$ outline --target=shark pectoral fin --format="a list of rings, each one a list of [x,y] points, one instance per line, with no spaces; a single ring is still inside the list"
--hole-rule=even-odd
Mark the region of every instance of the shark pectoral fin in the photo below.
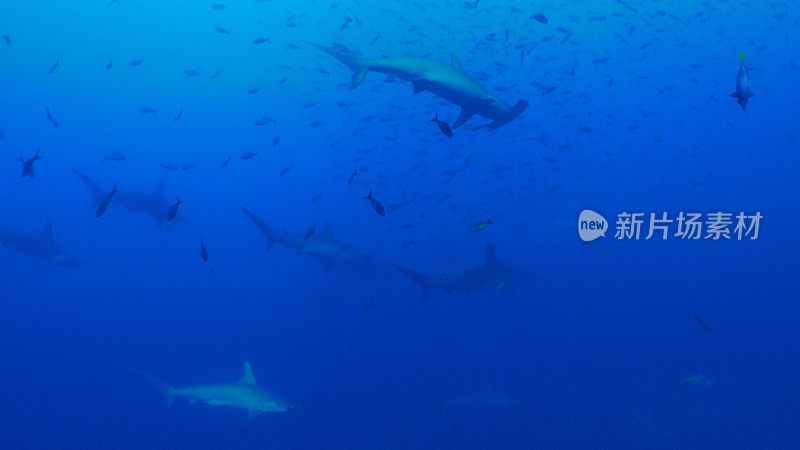
[[[729,97],[735,98],[739,98],[740,96],[741,95],[737,92],[736,92],[729,94]]]
[[[423,78],[419,78],[417,79],[412,81],[413,87],[413,94],[417,94],[428,89],[430,85],[430,81],[427,79]]]
[[[352,90],[358,87],[363,81],[367,75],[368,71],[368,67],[363,67],[354,71],[352,76],[350,89]]]
[[[473,110],[463,107],[459,116],[452,126],[453,130],[454,129],[458,128],[468,121],[475,113]]]

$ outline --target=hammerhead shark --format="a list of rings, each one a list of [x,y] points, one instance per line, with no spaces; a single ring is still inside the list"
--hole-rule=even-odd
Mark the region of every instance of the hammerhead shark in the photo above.
[[[392,265],[395,269],[405,275],[422,288],[422,301],[426,301],[434,289],[438,289],[448,292],[456,291],[468,294],[476,290],[493,289],[504,292],[509,295],[513,293],[511,289],[515,285],[527,281],[535,281],[537,277],[525,271],[500,263],[496,257],[494,248],[491,244],[487,244],[487,254],[485,263],[481,266],[450,275],[446,275],[438,279],[432,279],[420,273],[398,265]]]
[[[142,213],[150,216],[154,218],[159,226],[168,220],[168,213],[172,205],[167,202],[164,193],[164,182],[159,182],[154,192],[150,193],[136,193],[119,191],[111,198],[110,203],[124,207],[130,211]],[[105,191],[94,181],[73,167],[73,171],[89,190],[92,196],[92,208],[97,209],[103,200],[110,192]],[[186,219],[178,211],[173,221],[182,222],[186,222]]]
[[[365,78],[369,71],[377,72],[412,82],[414,94],[427,91],[461,107],[460,115],[452,126],[453,129],[458,128],[469,120],[474,114],[493,120],[486,127],[493,130],[503,126],[514,120],[525,110],[529,103],[521,98],[513,107],[509,107],[467,75],[455,53],[451,53],[451,61],[449,65],[430,59],[418,57],[400,57],[372,59],[361,59],[353,52],[341,46],[331,47],[308,43],[332,56],[344,64],[353,71],[351,89],[355,89]]]
[[[54,240],[53,227],[52,222],[47,221],[44,229],[39,235],[31,235],[4,230],[0,231],[0,244],[14,248],[17,252],[26,253],[39,258],[46,260],[48,264],[55,264],[65,266],[76,267],[82,265],[78,259],[61,248]]]
[[[256,381],[250,363],[245,361],[242,375],[238,382],[227,384],[201,385],[182,388],[176,388],[162,380],[143,372],[138,372],[151,382],[164,393],[167,407],[171,405],[176,397],[185,398],[191,403],[201,402],[213,406],[224,406],[228,407],[246,409],[250,418],[262,413],[271,412],[285,412],[295,407],[282,401],[259,386]]]
[[[321,262],[326,272],[338,264],[365,262],[369,256],[357,253],[351,246],[338,242],[334,236],[330,222],[326,221],[322,231],[306,238],[306,233],[290,233],[286,232],[278,233],[271,228],[261,219],[242,206],[243,213],[253,221],[267,239],[267,251],[269,251],[276,242],[289,249],[294,249],[297,253],[312,256]]]

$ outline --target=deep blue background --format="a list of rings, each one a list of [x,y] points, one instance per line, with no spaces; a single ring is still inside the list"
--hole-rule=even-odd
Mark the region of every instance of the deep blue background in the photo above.
[[[0,227],[36,233],[52,219],[57,240],[85,263],[79,268],[62,268],[0,247],[0,446],[10,447],[442,448],[791,448],[800,440],[800,356],[798,156],[798,5],[790,2],[629,2],[636,13],[613,1],[570,2],[564,6],[482,0],[474,10],[459,2],[227,2],[226,10],[212,10],[212,2],[120,0],[109,8],[104,1],[11,0],[0,3],[0,34],[9,36],[12,45],[0,44]],[[470,130],[484,120],[476,117],[447,140],[427,120],[435,114],[452,123],[458,108],[425,93],[412,97],[410,84],[372,73],[356,91],[348,91],[349,70],[302,41],[344,44],[368,57],[414,55],[446,61],[454,50],[467,72],[509,104],[524,97],[532,104],[519,119],[495,132]],[[301,231],[329,219],[338,238],[372,254],[375,260],[403,264],[436,277],[482,264],[486,242],[495,243],[500,260],[537,274],[539,281],[518,286],[513,298],[491,291],[466,295],[438,293],[420,304],[418,287],[380,264],[324,270],[318,262],[277,247],[266,255],[261,234],[238,209],[245,205],[278,230]],[[764,217],[758,241],[615,241],[609,236],[588,244],[577,239],[576,217],[586,207],[613,219],[618,212],[761,212]],[[179,386],[237,380],[244,360],[250,360],[259,383],[299,408],[248,420],[244,411],[178,403],[166,410],[158,392],[134,372],[143,369]],[[88,193],[68,167],[75,166],[108,188],[145,192],[165,180],[168,202],[179,196],[190,223],[157,228],[152,219],[114,207],[95,220]],[[745,112],[731,98],[740,52],[745,52],[755,95]],[[16,157],[30,155],[41,148],[36,180],[22,179]],[[411,202],[380,218],[362,198],[371,188],[386,207]],[[679,379],[700,372],[715,380],[711,386],[688,386]],[[196,163],[199,168],[171,173],[158,166],[161,162]],[[125,152],[128,161],[100,163],[104,154]],[[448,174],[471,154],[471,165],[448,182]],[[212,255],[207,265],[198,257],[201,237]],[[472,223],[490,218],[494,223],[482,232],[472,232]],[[44,118],[47,105],[61,125],[55,129]],[[546,26],[528,18],[539,11],[549,18]],[[692,313],[709,322],[710,332],[699,328]],[[246,151],[260,152],[252,161],[236,158]],[[349,187],[346,178],[357,167],[363,170]],[[361,21],[340,30],[346,15]],[[228,155],[235,156],[227,170],[217,169]],[[154,116],[138,113],[143,106],[159,110]],[[277,122],[254,126],[266,114]]]

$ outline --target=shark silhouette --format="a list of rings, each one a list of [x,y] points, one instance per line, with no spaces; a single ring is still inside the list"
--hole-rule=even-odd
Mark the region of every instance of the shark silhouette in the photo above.
[[[237,383],[200,385],[183,388],[176,388],[164,381],[144,372],[138,372],[146,378],[165,394],[167,407],[171,405],[175,398],[185,398],[191,403],[205,403],[212,406],[222,406],[235,408],[246,409],[251,418],[259,414],[269,412],[284,412],[293,409],[292,405],[287,404],[268,392],[258,385],[249,362],[245,361],[242,375]]]
[[[414,94],[427,91],[461,107],[460,115],[451,127],[455,129],[467,122],[474,114],[493,120],[486,127],[493,130],[503,126],[517,118],[527,107],[529,103],[525,100],[519,100],[513,107],[509,107],[471,78],[465,73],[455,53],[451,53],[451,61],[449,65],[430,59],[418,57],[391,57],[367,60],[359,58],[355,53],[341,46],[329,47],[308,42],[312,45],[332,56],[344,64],[353,71],[351,89],[355,89],[364,79],[369,71],[377,72],[412,82]]]
[[[35,235],[31,235],[9,231],[7,229],[0,231],[0,244],[14,248],[18,252],[25,253],[45,260],[50,264],[75,267],[80,266],[81,262],[75,257],[61,248],[55,241],[52,222],[47,221],[44,230],[39,234]]]
[[[338,264],[364,262],[368,259],[368,256],[356,252],[351,246],[341,243],[334,237],[331,225],[327,220],[322,231],[306,238],[306,233],[290,233],[286,232],[278,233],[271,228],[261,219],[245,208],[242,208],[243,213],[253,221],[267,239],[267,251],[269,251],[276,242],[286,248],[295,250],[299,254],[311,256],[321,262],[326,272]]]
[[[523,270],[500,263],[496,257],[494,248],[491,244],[487,244],[487,254],[485,263],[481,266],[450,275],[446,275],[438,279],[433,279],[413,270],[397,265],[391,265],[397,270],[408,277],[422,289],[422,301],[426,301],[434,289],[438,289],[448,292],[456,291],[468,294],[477,290],[495,289],[511,296],[513,286],[526,281],[535,281],[537,277]]]
[[[150,216],[154,218],[159,226],[167,220],[169,210],[172,205],[167,202],[164,193],[164,182],[159,182],[154,192],[150,193],[136,193],[119,191],[111,198],[111,204],[123,206],[130,211],[142,213]],[[73,171],[89,190],[92,196],[92,207],[96,209],[100,204],[104,197],[108,195],[110,191],[105,191],[94,181],[73,167]],[[173,221],[186,223],[186,219],[178,212]]]

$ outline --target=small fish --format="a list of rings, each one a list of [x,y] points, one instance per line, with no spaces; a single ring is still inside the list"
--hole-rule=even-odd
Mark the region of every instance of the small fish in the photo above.
[[[223,4],[213,4],[211,7],[212,9],[217,10],[222,10],[227,8],[227,5]]]
[[[315,203],[320,200],[323,196],[323,195],[324,194],[320,193],[315,195],[312,197],[312,202]]]
[[[313,236],[316,230],[316,226],[312,226],[305,232],[304,236],[304,240],[307,240]]]
[[[476,232],[481,231],[487,227],[489,225],[493,224],[493,223],[490,218],[485,221],[480,222],[476,222],[473,226],[471,230]]]
[[[381,203],[377,200],[373,198],[373,195],[371,190],[369,194],[369,195],[363,198],[370,201],[373,208],[380,216],[385,216],[386,214],[385,209]]]
[[[96,218],[101,217],[106,211],[113,197],[118,191],[116,187],[117,186],[113,186],[112,191],[103,197],[101,198],[100,202],[96,211]]]
[[[349,177],[348,182],[348,186],[350,186],[354,180],[354,179],[358,174],[358,170],[356,169]]]
[[[258,93],[260,90],[260,88],[256,87],[258,88],[253,88],[247,91],[247,94],[251,94],[250,95]]]
[[[222,69],[219,70],[211,75],[210,78],[212,79],[216,79],[222,73]]]
[[[179,121],[182,117],[183,109],[182,111],[182,107],[179,111],[179,112],[173,119],[174,123],[175,122]]]
[[[176,203],[170,206],[167,212],[167,218],[168,222],[173,222],[177,214],[179,207],[179,206],[184,202],[179,199],[177,199]]]
[[[126,156],[122,153],[118,152],[114,152],[104,156],[101,162],[104,162],[108,160],[113,161],[124,161],[126,160]]]
[[[230,154],[227,159],[221,163],[223,164],[220,165],[220,169],[223,169],[227,167],[232,158],[232,157]]]
[[[216,32],[221,34],[230,35],[231,33],[226,29],[222,27],[216,27],[215,30]]]
[[[246,152],[240,155],[240,159],[244,160],[248,160],[253,158],[257,156],[258,154],[258,152]]]
[[[111,58],[105,67],[106,70],[110,70],[112,68],[113,64]]]
[[[709,385],[713,384],[713,380],[709,377],[705,375],[701,374],[698,374],[680,379],[680,382],[691,385]]]
[[[5,41],[6,45],[11,45],[11,41],[9,36],[5,35],[1,35],[2,39]]]
[[[167,170],[178,170],[178,166],[176,164],[168,162],[163,162],[159,165],[163,168]]]
[[[530,19],[533,19],[542,24],[548,24],[548,19],[542,14],[540,13],[536,13],[532,15],[531,14]]]
[[[139,58],[141,59],[134,60],[129,63],[130,68],[131,67],[135,67],[140,66],[143,62],[143,58]]]
[[[199,76],[201,74],[197,71],[193,70],[185,70],[184,73],[186,76],[193,77]]]
[[[375,306],[374,303],[371,302],[361,307],[360,312],[361,314],[365,313],[371,309]]]
[[[254,40],[253,39],[252,44],[257,45],[264,44],[262,43],[269,42],[269,38],[258,38]]]
[[[438,113],[436,113],[434,118],[429,121],[434,122],[435,122],[440,130],[448,137],[451,138],[453,137],[453,133],[451,127],[445,122],[439,120],[438,117]]]
[[[33,166],[36,160],[42,159],[38,150],[34,157],[30,158],[26,160],[19,156],[18,161],[23,164],[22,174],[22,178],[28,176],[33,179],[35,178],[35,172]]]
[[[295,166],[293,164],[282,169],[280,173],[280,176],[284,176],[290,172]]]
[[[57,127],[60,125],[59,124],[55,119],[51,113],[51,112],[47,106],[45,106],[46,112],[46,117],[49,122],[54,126],[52,127]]]
[[[693,316],[698,324],[703,330],[708,331],[710,330],[710,328],[705,321],[702,320],[697,314],[693,314]]]
[[[182,164],[181,167],[182,170],[186,170],[193,169],[198,167],[197,164],[189,162]]]
[[[345,16],[344,22],[340,27],[340,31],[344,30],[352,21],[352,18],[348,16],[346,18]]]
[[[208,254],[207,249],[205,245],[203,240],[201,240],[201,257],[204,262],[207,262],[208,260]]]
[[[740,64],[736,78],[736,89],[734,93],[730,94],[730,97],[737,99],[737,102],[741,107],[745,111],[748,100],[755,95],[751,91],[751,86],[749,76],[745,66],[745,53],[738,53],[740,60]]]
[[[281,137],[280,135],[276,135],[273,139],[272,143],[273,145],[273,147],[275,147],[280,143]],[[273,120],[274,122],[274,119]]]
[[[60,61],[59,60],[55,60],[57,61],[52,65],[48,71],[49,74],[53,74],[59,65]]]
[[[143,107],[139,109],[139,112],[143,114],[154,114],[158,111],[156,109],[149,107]]]

